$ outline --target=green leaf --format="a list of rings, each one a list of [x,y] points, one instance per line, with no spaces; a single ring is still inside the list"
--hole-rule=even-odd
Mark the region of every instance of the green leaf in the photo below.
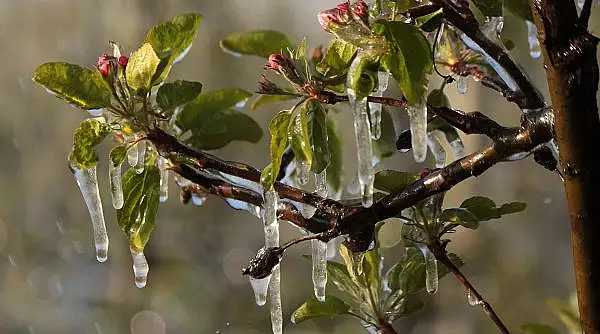
[[[269,130],[271,134],[270,150],[271,164],[262,171],[261,178],[261,184],[266,189],[270,189],[275,181],[280,169],[282,156],[288,143],[288,128],[290,121],[292,110],[283,110],[275,115],[270,122],[269,126]]]
[[[529,323],[521,326],[521,331],[522,329],[524,333],[529,334],[560,334],[560,331],[553,327],[548,325]]]
[[[404,94],[409,104],[416,104],[422,97],[426,91],[426,87],[428,82],[427,75],[433,70],[432,56],[430,46],[427,40],[420,29],[412,25],[397,21],[391,22],[379,20],[374,24],[373,29],[377,34],[385,36],[388,46],[388,53],[381,58],[382,64],[392,75],[398,83],[401,90]]]
[[[335,192],[339,192],[342,185],[342,147],[343,145],[341,136],[334,117],[327,117],[326,123],[327,127],[327,139],[328,150],[330,153],[330,161],[327,167],[327,178],[329,183]]]
[[[439,10],[423,16],[417,17],[415,21],[418,27],[422,30],[426,32],[432,32],[436,30],[441,24],[443,19],[443,10],[440,8]]]
[[[202,88],[202,84],[197,82],[182,80],[178,80],[169,83],[165,83],[157,90],[156,101],[159,107],[170,114],[176,107],[181,106],[195,99],[200,95]]]
[[[334,77],[342,75],[346,73],[352,61],[357,50],[357,47],[351,44],[335,38],[330,41],[330,43],[324,56],[316,66],[317,71],[325,77]]]
[[[95,119],[86,119],[80,123],[80,126],[75,131],[73,137],[73,143],[72,150],[68,158],[72,167],[80,169],[92,167],[96,165],[99,159],[95,152],[95,147],[101,143],[111,131],[110,127],[107,123],[101,122]]]
[[[327,295],[324,302],[320,302],[313,296],[296,310],[292,315],[292,323],[298,324],[304,321],[319,317],[328,317],[345,314],[349,314],[350,306],[340,299],[334,296]]]
[[[199,14],[191,13],[175,17],[168,21],[155,26],[149,31],[144,41],[151,44],[156,54],[161,55],[161,64],[160,69],[152,81],[154,83],[162,82],[169,72],[173,64],[178,62],[182,57],[186,55],[192,43],[196,36],[199,25],[203,17]]]
[[[476,216],[468,210],[464,208],[451,208],[444,210],[439,218],[441,222],[450,222],[457,223],[461,225],[470,229],[475,229],[479,226],[479,222]]]
[[[33,80],[43,86],[58,97],[82,109],[97,109],[107,107],[111,105],[111,88],[98,71],[85,68],[72,64],[61,62],[41,64],[36,70],[33,76]]]
[[[281,32],[270,30],[261,30],[259,31],[237,32],[229,35],[224,39],[220,41],[219,45],[224,52],[238,56],[241,54],[250,55],[255,55],[267,58],[272,54],[280,54],[289,48],[293,47],[291,39]]]
[[[121,166],[125,159],[127,155],[127,146],[125,145],[118,145],[120,146],[115,146],[110,152],[109,156],[110,162],[113,167],[116,167]]]
[[[381,281],[380,272],[381,267],[380,265],[381,257],[378,251],[378,245],[371,250],[364,253],[364,257],[363,264],[363,270],[366,280],[366,285],[368,289],[370,289],[372,297],[377,304],[379,300],[379,294]]]
[[[449,99],[441,89],[433,89],[429,94],[427,98],[427,103],[432,106],[435,107],[440,107],[442,106],[449,107],[450,105]]]
[[[397,152],[396,144],[397,137],[395,129],[391,115],[387,108],[382,108],[381,113],[381,135],[379,139],[373,141],[373,146],[375,154],[380,158],[385,158],[390,157]]]
[[[325,110],[322,104],[314,99],[310,99],[307,103],[307,107],[310,114],[312,114],[312,120],[310,124],[310,135],[313,158],[312,171],[315,173],[319,174],[328,167],[331,159],[328,143],[327,120]]]
[[[348,271],[345,265],[332,261],[327,261],[327,267],[328,279],[343,293],[349,297],[355,302],[359,304],[363,301],[358,297],[360,288],[356,284],[353,280]]]
[[[500,218],[504,214],[508,214],[523,211],[526,207],[525,203],[516,202],[504,204],[499,209],[492,200],[486,197],[478,196],[467,199],[459,206],[466,209],[475,215],[479,221],[487,221],[487,220]]]
[[[287,101],[289,100],[298,98],[298,96],[290,95],[270,95],[260,94],[252,104],[251,107],[252,110],[255,110],[261,106],[267,104],[280,102]]]
[[[573,303],[569,303],[566,301],[555,298],[551,298],[548,302],[548,305],[569,331],[573,333],[580,333],[581,331],[580,321],[577,306],[576,295]]]
[[[384,191],[390,193],[404,188],[418,179],[417,175],[407,172],[403,172],[392,170],[384,170],[379,172],[375,174],[374,186],[376,189]]]
[[[514,15],[524,20],[533,21],[533,16],[529,5],[527,0],[504,0],[504,8],[506,9]]]
[[[442,131],[448,142],[451,142],[460,139],[460,137],[456,129],[450,125],[447,121],[439,117],[437,117],[430,122],[429,122],[427,127],[427,131],[430,132],[437,130]]]
[[[199,95],[196,99],[186,104],[176,120],[176,124],[184,131],[191,131],[191,137],[185,141],[199,149],[215,149],[220,148],[235,140],[255,143],[259,141],[262,136],[262,131],[259,125],[249,116],[236,110],[230,109],[240,102],[243,102],[252,95],[248,92],[238,89],[223,89],[213,91]]]
[[[421,311],[425,308],[425,303],[416,295],[406,295],[402,302],[402,306],[399,312],[395,312],[395,315],[399,317],[407,317],[415,314]]]
[[[471,3],[477,7],[484,16],[489,17],[498,17],[503,16],[503,4],[504,0],[470,0]]]
[[[128,61],[125,73],[126,75],[128,85],[135,91],[142,94],[150,90],[152,79],[159,65],[160,61],[151,44],[145,43],[138,50],[134,51]]]
[[[373,59],[369,59],[366,55],[355,61],[359,61],[358,66],[357,64],[352,73],[348,72],[349,79],[348,84],[356,93],[357,100],[364,97],[369,95],[373,90],[375,86],[376,82],[374,74],[367,68],[373,63]]]
[[[288,127],[288,139],[293,152],[296,159],[305,163],[310,167],[312,164],[312,156],[311,143],[308,131],[308,111],[307,102],[301,104],[292,115]]]
[[[139,174],[132,168],[128,169],[122,180],[124,200],[124,204],[122,208],[117,210],[117,220],[121,229],[128,239],[130,246],[138,251],[143,250],[155,226],[155,220],[158,208],[159,200],[160,171],[155,164],[145,165],[143,173]]]

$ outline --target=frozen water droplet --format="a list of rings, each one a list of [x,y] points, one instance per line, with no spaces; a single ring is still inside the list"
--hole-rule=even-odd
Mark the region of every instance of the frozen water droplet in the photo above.
[[[160,169],[160,202],[166,202],[168,199],[168,190],[169,172],[167,168],[167,161],[164,157],[159,157],[158,162],[158,166]]]
[[[248,98],[245,99],[240,101],[235,104],[235,108],[238,109],[242,109],[247,104]]]
[[[457,92],[460,94],[466,94],[468,90],[468,78],[463,76],[459,76],[457,80]]]
[[[113,207],[116,209],[121,209],[124,203],[123,193],[122,189],[121,170],[121,165],[115,166],[109,160],[109,176]]]
[[[525,21],[528,29],[528,39],[530,55],[533,58],[539,58],[541,55],[541,47],[538,39],[536,26],[530,21]]]
[[[138,158],[135,166],[135,170],[137,174],[139,174],[143,173],[145,164],[146,150],[146,143],[143,139],[137,144],[138,150]]]
[[[381,137],[381,119],[382,105],[379,103],[374,103],[370,102],[369,105],[370,115],[371,129],[372,139],[377,140]],[[386,72],[378,72],[378,86],[376,91],[370,95],[377,97],[381,97],[387,88],[389,80],[389,74]]]
[[[142,288],[146,286],[148,271],[149,273],[149,267],[145,257],[143,251],[138,251],[133,248],[129,248],[131,253],[133,261],[133,268],[135,285],[139,288]]]
[[[89,212],[94,232],[94,236],[97,260],[100,262],[106,261],[109,241],[106,230],[103,212],[102,205],[98,188],[96,168],[95,166],[83,169],[73,168],[75,177]]]
[[[438,133],[439,131],[435,130],[427,134],[428,141],[428,145],[429,149],[433,156],[435,160],[435,168],[443,168],[445,164],[446,158],[446,153],[438,138],[439,138]]]
[[[458,138],[449,143],[456,159],[460,159],[467,155],[466,154],[466,153],[464,145],[461,139],[459,138]]]
[[[258,279],[250,277],[249,280],[253,290],[255,298],[255,301],[258,306],[265,306],[267,298],[267,293],[271,276],[271,275],[264,278]]]
[[[297,160],[296,163],[296,172],[297,180],[300,185],[305,185],[308,183],[310,171],[310,167],[306,162]]]
[[[195,206],[203,206],[206,201],[207,197],[205,196],[200,195],[196,193],[192,193],[192,201]]]
[[[327,243],[323,242],[319,240],[311,240],[312,252],[312,278],[315,297],[321,302],[325,301],[325,289],[327,281]]]
[[[427,152],[427,107],[425,103],[421,102],[419,104],[410,106],[407,108],[410,124],[411,138],[411,142],[414,159],[418,163],[425,161]]]
[[[426,245],[421,245],[419,248],[424,257],[425,264],[426,278],[426,289],[428,293],[433,294],[437,292],[438,286],[438,271],[437,260],[433,254]]]
[[[469,305],[474,306],[478,305],[479,303],[479,301],[477,297],[473,294],[471,290],[468,290],[467,293],[467,298]]]

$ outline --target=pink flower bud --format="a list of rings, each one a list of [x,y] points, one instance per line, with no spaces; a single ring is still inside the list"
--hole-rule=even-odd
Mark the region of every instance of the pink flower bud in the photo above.
[[[268,62],[265,66],[266,69],[271,69],[275,71],[284,76],[287,80],[298,85],[303,85],[304,83],[297,71],[292,60],[280,54],[271,54],[268,59]]]
[[[103,77],[107,77],[109,75],[110,69],[110,64],[113,59],[115,58],[107,54],[103,54],[102,56],[98,57],[97,64],[97,68]]]
[[[318,20],[323,29],[328,32],[332,32],[332,28],[334,29],[337,27],[346,25],[349,21],[349,17],[348,13],[347,8],[342,5],[338,5],[338,7],[333,9],[325,10],[319,13]],[[339,7],[343,7],[346,9],[341,10]]]
[[[258,84],[258,88],[257,92],[261,94],[265,94],[276,95],[284,94],[288,93],[284,91],[280,88],[274,83],[266,78],[264,75],[263,78]]]
[[[120,56],[118,59],[119,64],[124,68],[127,66],[128,62],[128,58],[124,56]]]

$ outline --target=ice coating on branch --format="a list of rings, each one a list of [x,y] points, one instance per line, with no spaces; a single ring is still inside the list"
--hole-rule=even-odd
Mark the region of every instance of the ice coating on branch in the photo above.
[[[315,297],[321,302],[325,301],[325,289],[327,281],[327,243],[319,240],[311,240],[312,252],[312,278],[314,290]]]
[[[258,306],[263,306],[266,304],[267,296],[267,292],[272,274],[260,279],[254,278],[250,276],[249,280],[253,290],[255,298],[255,301]]]
[[[357,277],[362,275],[363,273],[363,262],[365,254],[364,252],[351,252],[350,256],[351,260],[351,265],[353,273]]]
[[[327,255],[327,260],[332,260],[337,254],[337,247],[338,247],[336,239],[334,238],[327,243],[327,250],[326,257]]]
[[[360,190],[362,198],[362,205],[369,208],[373,202],[373,193],[374,171],[372,161],[373,151],[372,153],[371,132],[368,109],[367,96],[357,100],[357,95],[351,85],[352,77],[356,75],[364,56],[363,52],[359,52],[351,64],[347,77],[346,90],[351,108],[353,113],[356,142],[357,146],[358,164],[358,179],[360,186]]]
[[[127,154],[127,159],[130,166],[134,167],[137,165],[138,161],[138,145],[136,144],[132,144],[130,148],[128,149]],[[130,138],[133,143],[136,139],[136,135],[134,135]]]
[[[425,281],[426,285],[426,289],[428,293],[433,294],[437,292],[438,286],[438,269],[437,260],[433,254],[426,245],[421,245],[419,248],[424,257],[425,263],[426,278]]]
[[[124,203],[121,178],[121,165],[115,166],[109,160],[109,176],[113,207],[116,209],[121,209]]]
[[[144,255],[143,251],[138,251],[132,248],[129,249],[131,253],[133,261],[133,265],[134,279],[136,287],[141,288],[145,287],[147,282],[147,276],[149,271],[149,267],[146,259]]]
[[[305,185],[308,183],[310,171],[310,165],[303,161],[296,159],[296,172],[297,180],[300,185]]]
[[[139,174],[143,173],[144,169],[146,152],[146,143],[143,139],[142,141],[138,142],[137,146],[138,150],[138,157],[137,162],[135,166],[135,170],[137,174]]]
[[[438,138],[438,130],[431,132],[427,134],[427,142],[429,149],[433,156],[435,160],[435,168],[442,168],[445,166],[446,158],[446,153]]]
[[[459,76],[457,80],[457,92],[460,94],[466,94],[468,90],[468,79],[467,77]]]
[[[427,105],[423,102],[418,103],[420,104],[412,105],[407,108],[410,124],[411,138],[411,142],[414,159],[418,163],[425,161],[427,152]]]
[[[370,117],[371,125],[371,131],[372,139],[377,140],[381,137],[381,120],[382,104],[378,103],[369,102]],[[389,80],[389,74],[386,72],[378,72],[378,86],[376,91],[370,95],[377,97],[381,97],[387,88]]]
[[[89,212],[93,229],[96,252],[96,257],[99,262],[103,262],[106,261],[109,242],[106,230],[102,206],[98,187],[96,166],[82,169],[73,168],[75,177]]]
[[[159,198],[160,202],[166,202],[168,199],[168,188],[169,172],[167,168],[167,161],[164,157],[159,157],[158,162],[158,166],[160,169],[160,196]]]
[[[263,218],[265,237],[265,246],[266,248],[279,246],[279,226],[277,218],[278,196],[277,192],[273,188],[264,192],[264,207],[265,213]],[[273,333],[282,333],[283,322],[280,291],[280,273],[279,266],[276,266],[273,271],[269,286],[270,306],[271,320]]]
[[[541,55],[541,47],[538,38],[537,29],[535,25],[535,24],[530,21],[525,21],[527,26],[528,32],[528,39],[530,56],[533,58],[539,58]]]
[[[476,306],[479,302],[478,298],[474,295],[470,289],[468,290],[467,291],[467,298],[469,305],[474,306]]]
[[[461,139],[457,138],[449,143],[453,152],[455,159],[460,159],[466,156],[466,151],[463,143]]]

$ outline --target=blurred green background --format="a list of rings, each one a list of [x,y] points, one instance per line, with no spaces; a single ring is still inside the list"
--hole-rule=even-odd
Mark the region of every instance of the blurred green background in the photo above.
[[[212,196],[202,208],[181,205],[173,182],[169,201],[160,206],[156,229],[145,251],[151,268],[147,288],[135,288],[128,246],[116,223],[116,216],[111,206],[106,163],[99,166],[99,178],[111,243],[108,262],[101,264],[95,260],[89,215],[66,162],[75,126],[88,115],[52,97],[30,80],[34,69],[43,62],[64,61],[90,66],[108,49],[108,40],[120,41],[126,53],[137,47],[151,26],[179,14],[192,11],[205,15],[191,53],[171,72],[171,77],[203,82],[206,91],[231,86],[253,91],[265,61],[254,57],[234,58],[221,52],[217,41],[234,31],[269,28],[285,32],[297,40],[306,35],[310,47],[328,43],[329,36],[317,24],[316,13],[336,5],[337,1],[223,0],[219,1],[165,0],[0,0],[0,190],[0,333],[52,334],[57,333],[109,334],[116,333],[156,334],[167,333],[268,333],[270,328],[268,307],[255,307],[251,288],[238,269],[263,245],[262,226],[254,216],[230,209],[221,199]],[[455,205],[473,194],[487,195],[499,203],[518,200],[529,203],[525,212],[483,224],[478,231],[459,231],[448,248],[462,257],[466,263],[463,269],[512,330],[526,322],[542,322],[559,325],[545,304],[549,296],[567,298],[574,288],[566,204],[560,179],[528,160],[497,166],[480,177],[461,184],[447,194],[446,205]],[[468,305],[464,289],[452,276],[443,278],[437,295],[425,296],[427,307],[420,315],[395,322],[399,333],[496,333],[495,329],[481,311]],[[357,321],[347,317],[317,320],[295,325],[289,322],[290,313],[312,294],[310,263],[299,255],[309,252],[305,244],[290,251],[282,265],[282,287],[286,333],[363,333]],[[520,114],[500,96],[472,82],[468,95],[457,95],[453,86],[448,88],[453,106],[466,111],[480,110],[507,125],[517,125]],[[546,90],[541,61],[529,58],[524,23],[508,17],[504,31],[518,44],[514,55],[531,74],[540,89]],[[244,161],[261,168],[267,163],[268,142],[264,137],[259,144],[234,143],[216,153],[226,159]],[[355,172],[352,124],[347,111],[334,115],[340,120],[345,142],[345,174],[348,181]],[[390,247],[384,250],[386,266],[391,266],[402,254],[397,224],[384,229]],[[414,165],[411,154],[398,154],[378,165],[378,169],[389,168],[416,171],[433,164]],[[264,127],[278,106],[269,106],[253,112],[246,108]],[[470,153],[487,142],[484,138],[463,137]],[[286,223],[282,230],[282,240],[288,240],[299,233]],[[98,153],[106,158],[109,146],[107,140]],[[131,331],[131,324],[152,328]],[[401,128],[408,126],[403,114]],[[386,94],[398,94],[393,87]]]

